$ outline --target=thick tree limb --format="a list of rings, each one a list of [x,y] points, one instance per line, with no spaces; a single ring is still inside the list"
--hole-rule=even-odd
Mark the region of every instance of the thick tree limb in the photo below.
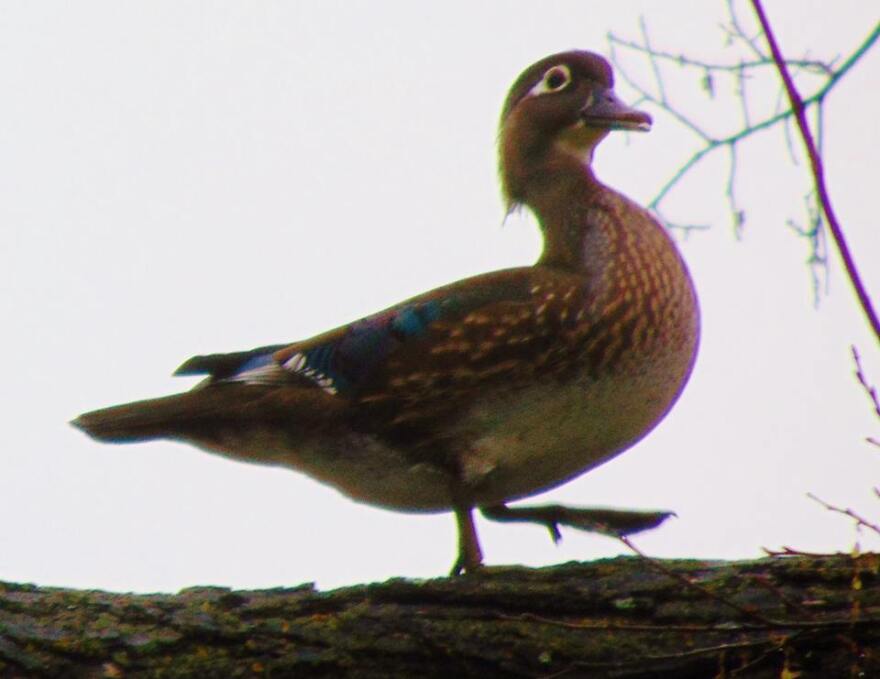
[[[0,586],[0,677],[566,677],[801,677],[880,676],[880,555],[768,558],[749,562],[664,561],[624,558],[540,569],[502,568],[471,576],[423,581],[398,580],[319,593],[308,585],[287,589],[235,592],[220,588],[192,588],[176,594],[132,595],[52,589],[12,584]]]

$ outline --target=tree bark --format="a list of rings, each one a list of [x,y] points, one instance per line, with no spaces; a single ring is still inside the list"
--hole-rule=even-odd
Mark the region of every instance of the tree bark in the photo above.
[[[492,568],[475,575],[420,581],[400,579],[319,593],[311,585],[259,591],[235,591],[213,587],[190,588],[175,594],[138,595],[45,588],[19,584],[0,584],[0,677],[218,677],[585,677],[648,678],[763,677],[784,678],[880,676],[880,554],[775,557],[746,562],[660,561],[631,557],[534,569],[520,567]]]

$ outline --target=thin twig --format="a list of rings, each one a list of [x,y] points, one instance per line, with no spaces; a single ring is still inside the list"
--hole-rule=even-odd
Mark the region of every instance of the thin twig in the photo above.
[[[741,62],[736,72],[737,95],[740,102],[740,108],[743,120],[743,126],[747,128],[752,126],[750,110],[748,104],[747,81],[747,72],[746,68]]]
[[[692,154],[660,188],[647,207],[660,214],[660,204],[681,179],[713,151],[725,147],[732,153],[736,145],[756,133],[782,123],[793,162],[798,162],[792,148],[790,122],[799,123],[795,106],[784,106],[788,93],[784,87],[780,88],[779,98],[773,114],[753,124],[745,94],[747,71],[776,64],[776,60],[758,45],[759,32],[754,36],[749,36],[736,13],[734,2],[727,2],[731,26],[726,28],[729,39],[745,46],[755,57],[735,64],[717,64],[657,50],[649,42],[647,28],[642,27],[645,44],[628,41],[609,34],[609,47],[617,72],[640,96],[640,101],[647,101],[661,108],[702,140],[704,146]],[[719,138],[705,130],[693,119],[673,106],[667,98],[659,69],[660,60],[705,71],[703,82],[711,97],[714,93],[713,71],[731,72],[737,78],[744,126],[734,134]],[[800,72],[825,76],[825,82],[810,96],[802,100],[802,119],[810,107],[816,108],[816,141],[817,157],[821,157],[824,132],[823,105],[829,92],[864,55],[880,36],[879,23],[858,47],[836,68],[839,56],[827,63],[807,58],[785,62]],[[818,269],[826,267],[827,263],[823,248],[823,217],[825,210],[819,189],[810,193],[810,201],[820,209],[807,208],[809,228],[795,230],[809,238],[812,251],[809,261],[813,285],[814,299],[818,304],[822,281],[827,288],[829,277],[820,275]],[[616,56],[616,46],[648,55],[654,75],[656,95],[631,78]],[[728,176],[728,201],[732,224],[741,226],[744,214],[731,200],[730,189],[733,178]],[[870,305],[866,307],[867,293],[862,285],[857,292],[863,308],[872,309]],[[675,224],[664,220],[670,228],[681,228]],[[876,313],[871,325],[876,328]],[[847,268],[848,274],[856,270]]]
[[[818,306],[822,289],[822,279],[825,283],[824,291],[827,295],[828,287],[827,264],[827,250],[821,213],[816,210],[815,186],[811,188],[803,197],[809,227],[802,227],[792,219],[788,219],[786,223],[795,233],[809,241],[810,245],[810,255],[807,260],[811,276],[814,306]],[[820,272],[824,272],[825,276],[820,276]]]
[[[558,679],[578,670],[586,670],[590,674],[579,672],[578,676],[592,676],[595,671],[602,669],[613,669],[617,671],[626,666],[640,664],[646,661],[652,661],[656,663],[675,660],[679,660],[713,654],[717,654],[722,660],[728,651],[745,651],[765,647],[770,647],[768,651],[759,656],[757,660],[752,662],[748,666],[762,662],[771,656],[773,652],[780,650],[788,643],[799,637],[802,633],[798,633],[789,637],[781,639],[764,639],[727,643],[664,654],[634,656],[626,661],[602,662],[591,662],[577,661],[561,671],[547,675],[541,675],[541,679]]]
[[[714,138],[706,133],[695,123],[673,109],[666,109],[672,115],[704,140],[708,144],[693,154],[661,188],[649,205],[650,209],[655,209],[665,196],[681,178],[686,173],[705,156],[717,148],[737,143],[757,133],[773,126],[794,116],[792,108],[783,110],[731,135],[721,138]],[[880,23],[867,38],[819,90],[802,102],[805,109],[821,102],[839,80],[851,69],[858,59],[880,36]],[[646,101],[661,105],[660,101],[642,88],[621,69],[618,63],[618,71],[627,83],[642,95]]]
[[[857,379],[873,404],[874,410],[878,418],[880,418],[880,398],[878,395],[877,388],[869,383],[862,366],[860,355],[856,347],[852,344],[851,349],[856,368],[855,373]]]
[[[762,60],[766,59],[766,56],[757,44],[758,35],[751,37],[747,35],[736,13],[735,0],[728,0],[728,13],[731,19],[731,23],[734,28],[733,32],[729,33],[729,37],[734,40],[739,40],[745,43],[748,47],[758,59]]]
[[[630,49],[637,52],[641,52],[663,61],[668,61],[680,66],[690,67],[708,71],[737,73],[741,71],[771,66],[776,67],[772,59],[764,58],[740,62],[735,64],[712,62],[696,59],[683,54],[675,54],[651,48],[644,44],[629,41],[610,33],[609,38],[611,42]],[[831,75],[833,60],[830,64],[819,60],[812,60],[794,59],[787,63],[799,66],[804,70],[816,74]]]
[[[734,610],[756,622],[758,628],[771,629],[798,629],[807,630],[828,627],[846,627],[864,623],[867,618],[856,620],[849,618],[842,620],[782,620],[766,617],[754,610],[743,606],[713,591],[683,574],[669,568],[660,561],[649,556],[640,549],[627,537],[622,534],[616,537],[632,551],[655,569],[671,578],[680,582],[686,587],[693,590]],[[871,624],[880,623],[880,618],[871,618]],[[791,553],[804,554],[792,551]]]
[[[761,548],[766,555],[773,558],[796,557],[821,558],[823,557],[848,556],[849,554],[843,552],[825,553],[809,552],[787,546],[782,546],[779,550],[774,550],[764,547]]]
[[[679,122],[705,141],[711,142],[715,139],[705,131],[694,121],[673,107],[665,103],[665,95],[656,96],[640,86],[633,78],[631,78],[615,57],[613,47],[610,51],[618,73],[641,97],[639,103],[645,101],[652,103],[665,110]]]
[[[653,70],[656,84],[659,95],[660,101],[666,104],[667,99],[662,77],[657,59],[650,43],[644,16],[640,16],[639,21],[646,52],[649,56],[649,60]]]
[[[741,209],[737,201],[736,195],[736,191],[737,149],[735,144],[728,147],[729,153],[729,161],[728,178],[726,194],[728,199],[729,207],[732,218],[734,233],[737,238],[741,238],[745,221],[745,211]]]
[[[789,98],[790,110],[794,115],[810,161],[812,172],[822,209],[852,285],[876,338],[880,342],[880,322],[851,253],[841,226],[837,219],[825,181],[823,165],[805,115],[807,104],[801,97],[792,79],[760,0],[750,0],[763,30],[764,34]],[[847,68],[854,62],[853,58],[864,51],[880,34],[880,23],[872,31],[873,39],[869,39],[862,48],[855,53],[842,68],[829,79],[829,84],[835,82]],[[823,89],[827,92],[828,85]]]
[[[716,593],[682,574],[668,568],[660,562],[650,557],[642,551],[626,536],[621,535],[617,538],[631,550],[657,570],[680,582],[689,588],[699,592],[703,595],[735,610],[744,616],[768,627],[786,627],[778,621],[768,619],[755,611],[740,605]]]
[[[767,626],[748,623],[736,623],[726,622],[715,624],[655,624],[621,623],[608,621],[590,622],[572,622],[565,620],[549,618],[530,613],[523,613],[515,615],[500,613],[496,615],[500,620],[513,621],[528,621],[566,629],[589,630],[599,630],[631,632],[679,631],[686,632],[720,632],[729,633],[733,631],[757,631],[766,630]]]
[[[807,493],[807,497],[823,506],[826,509],[832,512],[841,514],[854,520],[859,527],[863,527],[868,529],[880,536],[880,525],[871,522],[861,516],[853,510],[849,508],[844,509],[828,503],[811,493]]]

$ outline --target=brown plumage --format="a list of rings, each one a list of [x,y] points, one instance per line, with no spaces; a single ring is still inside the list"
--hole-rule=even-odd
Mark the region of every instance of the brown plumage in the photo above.
[[[586,52],[568,52],[547,57],[527,69],[514,83],[503,109],[499,149],[502,186],[510,210],[523,204],[537,216],[544,237],[544,250],[536,265],[483,274],[421,295],[368,318],[302,342],[190,359],[177,372],[209,376],[195,391],[87,413],[73,423],[99,440],[122,442],[162,438],[178,439],[238,460],[291,467],[331,485],[357,500],[402,511],[455,511],[459,529],[459,552],[453,572],[474,571],[483,561],[470,513],[478,506],[489,519],[546,524],[558,538],[558,524],[621,534],[658,525],[669,513],[546,507],[508,507],[506,503],[556,486],[604,462],[634,444],[657,425],[681,393],[695,360],[699,329],[697,302],[688,272],[672,240],[647,211],[597,181],[590,167],[595,146],[613,129],[647,130],[651,119],[614,98],[611,69],[600,56]]]

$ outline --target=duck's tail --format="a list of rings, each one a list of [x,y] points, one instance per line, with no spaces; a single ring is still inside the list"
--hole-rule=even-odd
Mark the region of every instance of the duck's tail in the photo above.
[[[216,420],[219,414],[219,405],[214,395],[198,390],[169,396],[138,401],[87,412],[71,421],[72,425],[98,441],[116,443],[139,442],[155,439],[180,437],[186,430],[206,424],[211,420]],[[212,390],[220,393],[226,390]]]

